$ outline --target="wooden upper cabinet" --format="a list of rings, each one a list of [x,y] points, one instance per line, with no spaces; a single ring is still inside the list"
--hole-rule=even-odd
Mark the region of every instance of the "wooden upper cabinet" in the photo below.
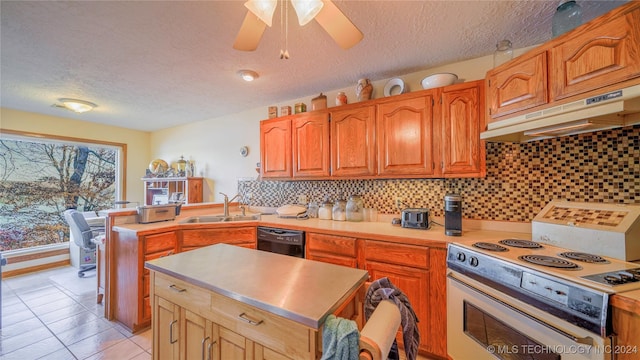
[[[540,52],[528,56],[524,55],[513,63],[509,63],[492,70],[487,73],[487,85],[490,99],[489,102],[489,113],[492,119],[548,103],[547,84],[547,56],[546,52]]]
[[[346,109],[333,111],[331,113],[331,158],[332,176],[337,177],[364,176],[375,175],[375,133],[374,129],[375,125],[375,105],[366,106],[350,107]]]
[[[377,104],[376,122],[377,154],[378,175],[384,176],[407,175],[417,175],[426,176],[435,174],[433,147],[433,91],[416,97],[403,97],[397,100]]]
[[[640,76],[640,8],[633,11],[628,11],[614,17],[609,21],[605,20],[596,22],[574,36],[568,36],[564,41],[558,42],[550,50],[550,81],[552,98],[556,100],[583,93]]]
[[[260,123],[261,151],[261,176],[264,178],[289,178],[292,176],[291,147],[291,117],[284,117],[271,120],[265,120]]]
[[[480,133],[484,127],[484,81],[480,80],[446,87],[442,93],[442,121],[443,167],[442,171],[445,176],[484,176],[486,172],[484,143],[480,139]]]
[[[311,113],[300,114],[293,119],[293,129],[292,133],[293,175],[294,178],[312,177],[327,177],[330,175],[329,124],[329,114],[326,112],[309,112]]]

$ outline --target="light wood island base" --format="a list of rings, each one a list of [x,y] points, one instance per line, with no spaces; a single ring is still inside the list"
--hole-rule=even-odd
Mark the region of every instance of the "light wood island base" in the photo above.
[[[368,276],[366,271],[221,244],[148,262],[151,284],[153,343],[153,359],[256,359],[318,359],[321,353],[321,329],[326,317],[331,314],[355,320],[361,329],[363,321],[361,313],[365,282]],[[242,279],[257,266],[264,269],[252,279]],[[205,259],[208,264],[200,268],[197,258]],[[222,273],[230,261],[237,264]],[[265,282],[271,276],[273,281]],[[271,262],[273,266],[264,266]]]

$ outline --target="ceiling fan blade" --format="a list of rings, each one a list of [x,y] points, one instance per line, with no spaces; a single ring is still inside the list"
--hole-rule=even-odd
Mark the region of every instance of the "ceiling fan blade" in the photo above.
[[[357,28],[331,0],[322,0],[324,4],[322,9],[315,19],[334,40],[338,45],[344,49],[348,49],[352,47],[362,40],[364,36],[361,31]]]
[[[267,25],[249,10],[247,13],[233,45],[233,49],[244,51],[252,51],[256,50]]]

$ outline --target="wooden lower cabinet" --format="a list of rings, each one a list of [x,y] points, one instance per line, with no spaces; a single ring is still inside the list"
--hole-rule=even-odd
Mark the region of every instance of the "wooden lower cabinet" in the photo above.
[[[615,351],[617,360],[625,360],[640,359],[640,313],[638,310],[637,303],[624,308],[620,308],[615,305],[612,308],[612,320],[614,333],[617,334]]]
[[[255,249],[256,245],[256,226],[240,226],[234,227],[164,231],[139,236],[133,231],[115,231],[113,243],[115,260],[112,265],[114,281],[111,288],[113,318],[133,332],[147,328],[151,324],[150,271],[144,268],[144,262],[177,253],[219,243],[225,243]]]
[[[317,332],[298,323],[269,313],[240,302],[170,277],[152,272],[152,295],[154,300],[152,329],[154,338],[152,355],[154,360],[178,360],[205,359],[228,360],[311,360],[316,359],[319,336]],[[238,319],[244,317],[258,321],[260,325],[251,324]]]
[[[306,237],[306,255],[307,259],[351,267],[365,269],[369,272],[370,282],[386,277],[406,294],[419,320],[418,326],[421,336],[419,351],[431,357],[447,358],[446,334],[446,248],[409,245],[335,235],[307,232]],[[398,340],[402,343],[402,337],[399,331]]]

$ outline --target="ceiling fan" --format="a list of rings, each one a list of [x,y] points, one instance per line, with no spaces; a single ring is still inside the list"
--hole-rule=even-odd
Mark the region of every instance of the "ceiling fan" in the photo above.
[[[342,49],[349,49],[362,40],[364,36],[361,31],[357,28],[331,0],[290,0],[297,15],[301,26],[305,25],[314,18]],[[248,11],[233,45],[233,49],[244,51],[255,51],[267,26],[271,27],[273,16],[278,0],[249,0],[244,4]]]

